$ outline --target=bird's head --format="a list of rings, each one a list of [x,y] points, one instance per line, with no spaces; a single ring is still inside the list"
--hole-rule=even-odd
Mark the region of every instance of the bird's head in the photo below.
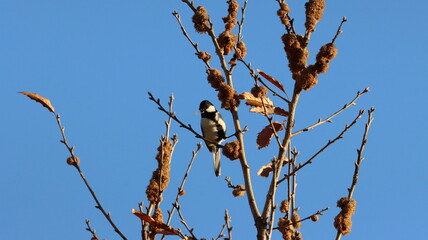
[[[201,113],[210,112],[215,112],[216,110],[214,106],[211,102],[207,100],[203,100],[200,104],[199,109]]]

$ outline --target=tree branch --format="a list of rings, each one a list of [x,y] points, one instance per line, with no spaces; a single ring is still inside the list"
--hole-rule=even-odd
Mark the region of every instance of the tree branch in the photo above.
[[[295,132],[294,134],[293,132],[293,136],[300,134],[300,133],[308,131],[313,129],[318,126],[327,122],[333,122],[330,120],[351,106],[356,105],[356,100],[366,93],[370,90],[367,86],[362,92],[357,91],[357,96],[350,102],[346,104],[339,110],[324,120],[319,119],[318,122],[310,126]]]

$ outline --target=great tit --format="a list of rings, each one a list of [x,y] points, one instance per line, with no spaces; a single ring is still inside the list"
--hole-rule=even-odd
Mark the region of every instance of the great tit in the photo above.
[[[214,170],[217,177],[221,175],[220,164],[220,148],[215,144],[219,144],[226,139],[226,125],[221,115],[210,101],[205,100],[200,103],[199,109],[201,113],[201,128],[205,143],[210,152],[213,153],[214,163]]]

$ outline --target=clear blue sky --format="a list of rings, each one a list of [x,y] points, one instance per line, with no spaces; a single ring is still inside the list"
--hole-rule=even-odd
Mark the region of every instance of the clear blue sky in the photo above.
[[[50,99],[63,121],[68,139],[81,159],[81,167],[107,210],[111,212],[114,220],[129,239],[140,239],[139,220],[129,212],[141,201],[145,201],[145,189],[156,164],[154,158],[166,118],[147,97],[148,90],[166,103],[171,92],[175,95],[175,111],[182,120],[199,128],[198,106],[201,99],[209,99],[219,105],[215,93],[206,82],[205,67],[194,55],[194,51],[182,34],[171,11],[178,10],[189,33],[204,51],[213,52],[209,39],[192,30],[190,10],[180,1],[106,1],[0,0],[0,100],[2,107],[0,134],[1,171],[0,176],[0,239],[89,239],[90,235],[85,230],[85,218],[89,219],[100,238],[119,239],[101,215],[74,168],[66,165],[67,151],[60,141],[60,134],[53,115],[36,103],[16,93],[20,91],[35,92]],[[354,97],[357,91],[369,86],[371,91],[331,124],[326,124],[306,134],[296,137],[294,144],[301,153],[299,161],[304,161],[338,133],[356,116],[358,109],[376,107],[375,120],[371,129],[358,184],[354,196],[358,203],[351,234],[342,239],[422,239],[426,234],[427,198],[426,123],[426,97],[428,66],[426,1],[327,1],[327,10],[311,39],[312,60],[320,46],[331,40],[343,16],[349,19],[336,43],[339,53],[328,73],[321,75],[317,86],[302,95],[298,108],[296,128],[305,127],[337,110]],[[350,185],[357,148],[361,141],[364,118],[339,142],[331,147],[298,175],[297,202],[302,218],[328,206],[332,208],[316,223],[306,222],[301,230],[305,239],[334,239],[333,217],[338,213],[335,203]],[[223,178],[214,178],[211,156],[204,147],[196,160],[186,186],[187,194],[181,198],[182,211],[197,237],[209,239],[217,235],[223,222],[224,209],[230,209],[235,239],[255,239],[255,233],[246,198],[233,198]],[[248,49],[247,61],[282,81],[289,92],[292,85],[280,37],[284,31],[276,15],[277,5],[275,1],[249,1],[243,33]],[[270,149],[256,150],[255,135],[266,124],[266,120],[252,113],[243,105],[240,109],[242,124],[250,126],[246,139],[257,199],[260,207],[269,181],[256,176],[257,169],[268,162],[277,150]],[[180,141],[174,153],[172,181],[162,206],[164,212],[169,208],[190,157],[199,140],[174,124],[172,131],[178,134]],[[225,15],[226,4],[221,1],[196,1],[208,8],[218,34],[224,29],[219,19]],[[237,67],[234,84],[239,92],[248,91],[254,82],[242,66]],[[243,184],[238,163],[223,158],[223,176],[231,176],[234,184]],[[302,1],[289,1],[298,33],[303,31],[304,8]],[[222,111],[230,130],[232,125],[230,113]],[[175,218],[172,225],[177,228],[185,229]],[[287,193],[283,189],[278,192],[278,198],[283,199]],[[215,58],[211,63],[218,68],[218,62]]]

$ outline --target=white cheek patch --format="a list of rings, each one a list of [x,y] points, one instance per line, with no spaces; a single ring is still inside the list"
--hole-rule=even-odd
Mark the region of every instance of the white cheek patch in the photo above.
[[[209,106],[206,110],[206,112],[215,112],[216,111],[215,107],[211,105],[212,106]]]

